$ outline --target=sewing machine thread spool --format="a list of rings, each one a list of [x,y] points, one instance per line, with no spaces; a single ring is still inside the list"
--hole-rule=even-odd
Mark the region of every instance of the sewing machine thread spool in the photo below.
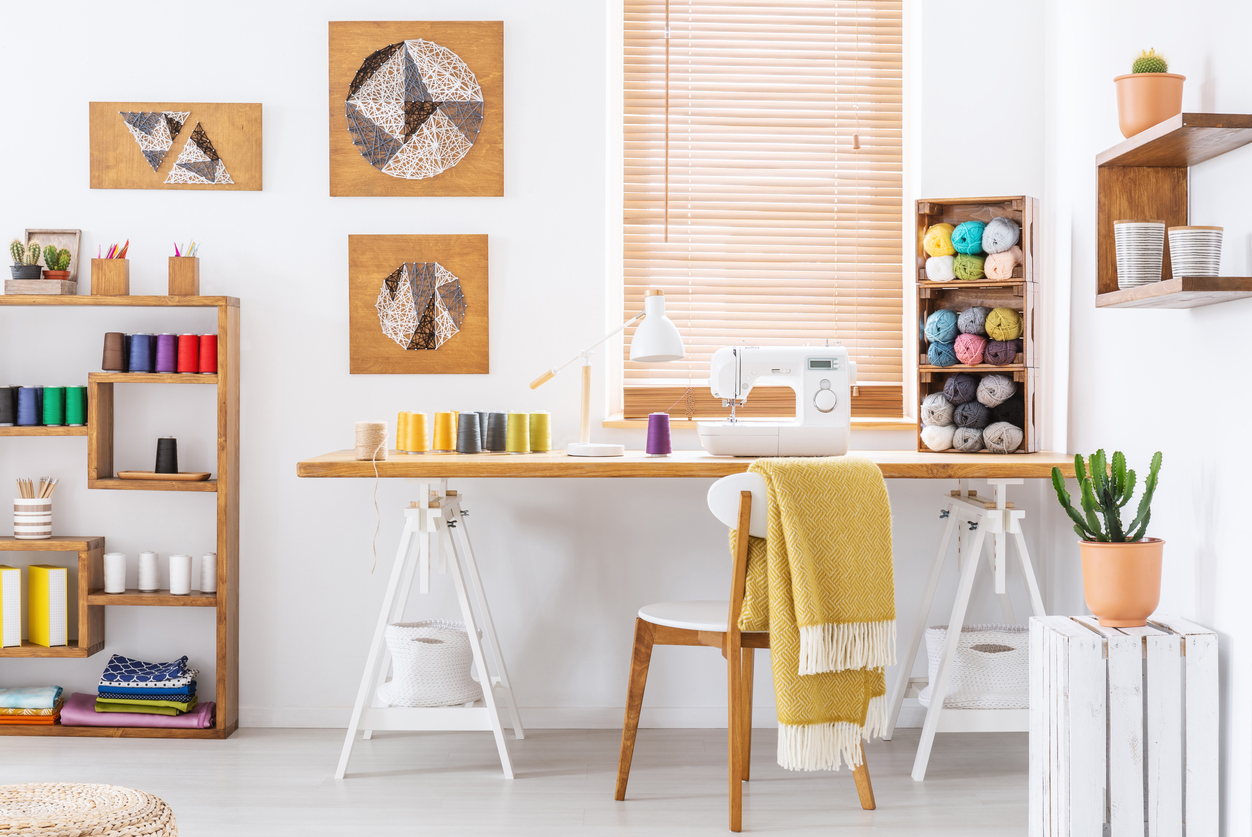
[[[408,453],[415,454],[428,452],[430,448],[427,439],[427,431],[426,414],[418,412],[408,412],[403,414],[406,427],[405,431],[406,445],[405,449]]]
[[[482,452],[480,429],[477,412],[465,412],[458,415],[458,431],[456,449],[459,454],[476,454]]]
[[[456,448],[456,412],[436,412],[435,417],[432,444],[433,450],[437,452],[454,452]]]
[[[488,428],[485,446],[487,451],[502,452],[507,450],[507,414],[502,412],[490,412],[488,416]]]
[[[646,446],[646,453],[650,456],[665,456],[672,453],[669,414],[662,412],[649,413]]]
[[[514,413],[510,412],[508,416],[506,435],[506,450],[510,453],[530,453],[529,440],[529,413]]]
[[[158,439],[154,471],[158,474],[178,474],[178,467],[177,440],[173,437],[162,437]]]
[[[549,412],[535,412],[529,414],[529,447],[532,452],[547,452],[551,450],[551,439],[550,416]]]

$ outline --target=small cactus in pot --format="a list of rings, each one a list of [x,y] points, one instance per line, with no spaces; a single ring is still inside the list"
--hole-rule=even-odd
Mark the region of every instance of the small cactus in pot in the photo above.
[[[70,251],[64,248],[59,249],[52,245],[47,245],[43,251],[44,263],[45,267],[44,278],[55,280],[63,280],[68,279],[71,256]]]
[[[41,268],[38,263],[41,253],[39,242],[32,241],[25,247],[19,240],[15,239],[10,244],[10,254],[13,260],[11,268],[12,278],[16,280],[40,279]]]
[[[1184,76],[1168,72],[1168,63],[1165,57],[1154,49],[1143,51],[1133,59],[1130,73],[1115,77],[1118,110],[1119,126],[1124,136],[1128,138],[1181,113]]]
[[[1167,59],[1153,49],[1143,50],[1135,59],[1132,65],[1131,72],[1135,74],[1150,73],[1168,73]]]

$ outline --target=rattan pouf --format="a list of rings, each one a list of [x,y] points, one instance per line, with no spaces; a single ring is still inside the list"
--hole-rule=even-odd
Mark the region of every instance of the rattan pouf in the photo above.
[[[172,811],[164,801],[148,793],[123,787],[99,784],[32,783],[0,786],[0,837],[89,837],[112,835],[167,837],[177,837],[177,824]]]

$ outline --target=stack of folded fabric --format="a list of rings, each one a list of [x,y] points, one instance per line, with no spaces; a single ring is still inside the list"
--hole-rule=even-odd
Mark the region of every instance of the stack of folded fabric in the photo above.
[[[130,659],[119,655],[112,655],[99,683],[95,706],[97,712],[132,713],[175,716],[185,714],[196,707],[196,669],[188,668],[186,655],[173,662],[151,663]]]
[[[59,722],[63,700],[61,686],[46,686],[44,687],[26,687],[0,688],[0,724],[9,725],[53,725]]]

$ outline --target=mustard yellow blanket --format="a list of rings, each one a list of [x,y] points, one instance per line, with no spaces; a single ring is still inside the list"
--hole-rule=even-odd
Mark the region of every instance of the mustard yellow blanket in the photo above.
[[[767,539],[751,538],[745,599],[739,624],[742,631],[769,631],[779,726],[778,763],[793,770],[839,769],[843,761],[854,767],[861,763],[861,740],[880,734],[887,718],[884,666],[895,663],[895,618],[890,506],[885,483],[877,466],[862,457],[774,458],[757,460],[748,469],[764,476],[768,493]],[[736,533],[731,531],[732,555]]]

